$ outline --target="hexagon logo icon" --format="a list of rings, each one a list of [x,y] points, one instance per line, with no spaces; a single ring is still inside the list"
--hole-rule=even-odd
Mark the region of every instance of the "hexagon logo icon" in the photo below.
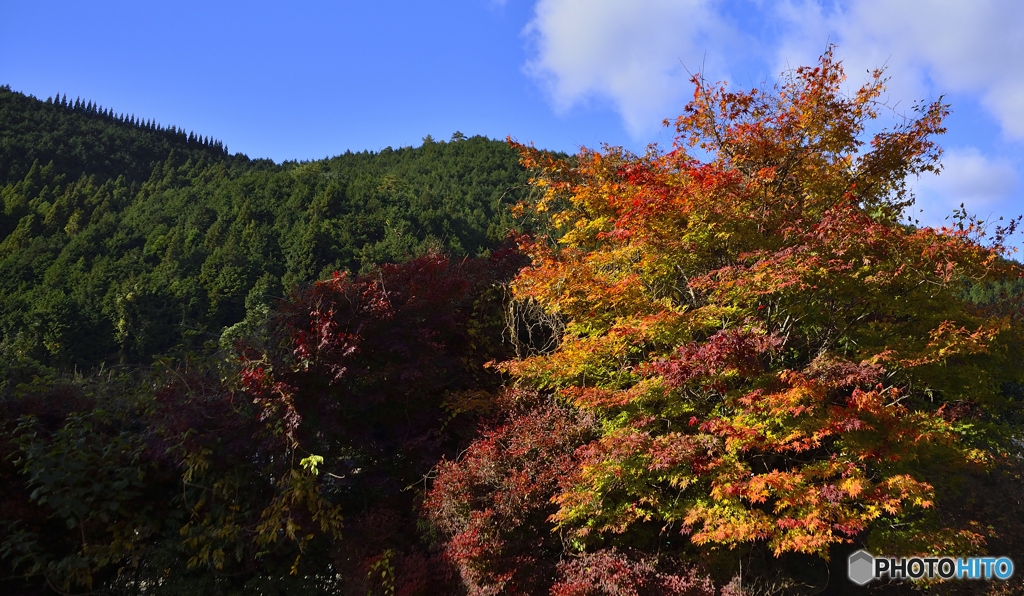
[[[848,561],[848,576],[851,581],[862,586],[870,582],[873,578],[874,557],[868,552],[862,549],[857,551],[849,556]]]

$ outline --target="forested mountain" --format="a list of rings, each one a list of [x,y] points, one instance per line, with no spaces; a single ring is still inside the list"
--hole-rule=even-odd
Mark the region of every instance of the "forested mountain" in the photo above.
[[[227,152],[222,143],[113,112],[81,100],[38,100],[4,87],[0,89],[0,297],[1,350],[68,367],[113,362],[143,362],[178,345],[194,347],[218,338],[223,330],[293,286],[329,276],[333,271],[364,271],[378,263],[402,261],[435,249],[454,257],[487,254],[504,239],[513,223],[505,207],[524,197],[527,176],[514,151],[502,142],[456,134],[452,142],[425,141],[422,147],[346,154],[315,162],[277,164]]]

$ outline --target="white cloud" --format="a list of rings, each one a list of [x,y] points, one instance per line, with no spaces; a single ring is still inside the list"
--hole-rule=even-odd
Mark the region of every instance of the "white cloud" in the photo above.
[[[910,102],[954,91],[975,94],[1010,138],[1024,139],[1024,59],[1024,3],[1019,0],[739,0],[725,3],[704,0],[536,0],[535,17],[525,30],[536,52],[526,66],[527,72],[541,80],[559,112],[592,100],[610,100],[635,138],[649,133],[661,119],[673,116],[691,89],[682,62],[693,72],[702,67],[712,80],[731,80],[729,69],[745,61],[765,60],[773,71],[815,62],[828,42],[837,43],[853,85],[861,82],[863,73],[885,63],[891,76],[889,102],[909,106]],[[759,27],[758,31],[740,31],[737,22],[749,29]]]
[[[777,65],[813,62],[827,39],[837,44],[848,74],[855,75],[885,63],[891,76],[890,91],[893,100],[907,102],[954,91],[975,94],[1000,124],[1005,135],[1012,138],[1024,138],[1024,62],[1018,58],[1024,53],[1024,3],[1014,0],[852,0],[834,3],[817,0],[779,0],[775,14],[784,24],[785,32],[776,47]]]
[[[722,72],[725,45],[736,42],[739,34],[715,12],[713,1],[702,0],[538,0],[534,19],[524,31],[536,48],[536,56],[526,66],[527,72],[542,81],[556,109],[562,111],[595,99],[611,100],[632,135],[636,138],[656,130],[664,118],[674,116],[678,103],[691,90],[686,69],[695,72],[703,67],[710,73]]]
[[[967,211],[978,215],[985,219],[992,213],[1008,213],[1019,190],[1019,177],[1013,163],[1005,158],[991,158],[984,155],[976,148],[968,147],[948,150],[942,157],[943,169],[939,175],[927,174],[918,179],[915,190],[918,197],[918,206],[924,210],[924,222],[930,225],[940,225],[948,214],[963,204]]]

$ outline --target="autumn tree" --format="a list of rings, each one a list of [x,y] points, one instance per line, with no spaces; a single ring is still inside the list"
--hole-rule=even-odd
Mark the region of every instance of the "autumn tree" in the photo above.
[[[164,408],[157,418],[177,443],[171,446],[182,462],[187,522],[179,530],[188,557],[180,577],[164,582],[181,591],[207,591],[228,581],[234,590],[272,589],[305,593],[380,594],[424,594],[445,592],[449,574],[444,561],[432,556],[417,528],[417,503],[424,477],[443,454],[453,455],[473,435],[476,404],[501,381],[483,362],[501,356],[502,286],[523,262],[515,250],[504,249],[487,258],[452,261],[434,253],[400,265],[385,265],[364,275],[339,274],[296,291],[278,304],[266,322],[237,331],[238,368],[219,382],[169,376],[159,399]]]
[[[589,418],[595,437],[579,440],[567,466],[564,445],[532,456],[563,472],[547,494],[549,519],[533,530],[561,535],[562,556],[588,557],[614,546],[706,563],[734,548],[779,557],[791,552],[827,560],[840,549],[862,544],[886,554],[979,552],[999,532],[958,507],[966,485],[1019,453],[1017,417],[1022,370],[1020,302],[977,305],[968,299],[972,285],[1021,276],[1021,266],[1002,258],[1009,227],[991,229],[961,213],[952,228],[916,228],[905,223],[912,176],[941,169],[937,144],[948,108],[940,102],[916,106],[913,114],[867,140],[865,130],[880,115],[885,80],[880,70],[852,95],[842,93],[843,70],[829,49],[816,67],[799,68],[773,87],[737,93],[695,76],[695,96],[674,124],[678,136],[671,150],[634,155],[615,147],[582,151],[572,163],[520,146],[525,164],[537,171],[538,200],[520,206],[522,214],[546,219],[559,229],[559,240],[539,236],[522,243],[533,262],[512,283],[516,300],[542,308],[559,340],[557,346],[500,365],[515,377],[518,388],[549,394],[568,419]],[[508,428],[486,436],[460,462],[443,464],[431,502],[466,577],[501,566],[482,546],[475,561],[459,560],[465,531],[501,511],[480,495],[459,510],[445,509],[445,495],[461,480],[483,495],[507,491],[499,481],[471,483],[482,452]]]

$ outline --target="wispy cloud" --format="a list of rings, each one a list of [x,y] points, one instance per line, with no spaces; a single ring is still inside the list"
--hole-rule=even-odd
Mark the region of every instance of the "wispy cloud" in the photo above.
[[[556,110],[562,111],[593,101],[610,101],[623,119],[627,129],[636,138],[656,130],[663,118],[673,116],[673,109],[690,89],[686,69],[700,69],[706,52],[707,60],[703,67],[712,72],[723,72],[728,52],[722,51],[726,45],[737,40],[740,33],[726,22],[715,10],[716,3],[703,0],[538,0],[534,18],[525,31],[535,50],[535,56],[526,66],[526,71],[542,82]]]
[[[690,89],[682,61],[693,71],[703,66],[712,79],[732,79],[729,69],[751,61],[767,63],[773,71],[815,62],[828,42],[837,43],[853,83],[859,82],[862,72],[886,64],[891,75],[890,94],[894,102],[929,98],[953,91],[973,94],[998,121],[1007,137],[1024,140],[1024,59],[1024,2],[1013,0],[741,0],[726,3],[697,0],[537,0],[534,18],[525,30],[535,52],[525,69],[543,83],[556,110],[564,111],[589,101],[610,101],[635,137],[643,135],[672,112]]]
[[[920,205],[928,213],[933,214],[926,223],[933,225],[940,223],[936,217],[940,213],[944,215],[962,204],[969,207],[969,211],[985,217],[999,208],[1006,197],[1014,195],[1019,189],[1019,178],[1013,163],[1006,158],[990,157],[984,155],[975,147],[948,149],[943,156],[943,169],[939,175],[927,174],[917,180],[916,189]]]
[[[1015,0],[850,0],[835,3],[818,0],[780,0],[775,6],[775,16],[782,21],[783,32],[776,44],[776,65],[795,62],[810,63],[821,51],[827,38],[838,44],[849,74],[855,74],[885,64],[891,77],[890,90],[893,99],[905,102],[951,92],[973,94],[987,108],[1009,138],[1024,139],[1024,62],[1018,58],[1024,53],[1024,3]]]

